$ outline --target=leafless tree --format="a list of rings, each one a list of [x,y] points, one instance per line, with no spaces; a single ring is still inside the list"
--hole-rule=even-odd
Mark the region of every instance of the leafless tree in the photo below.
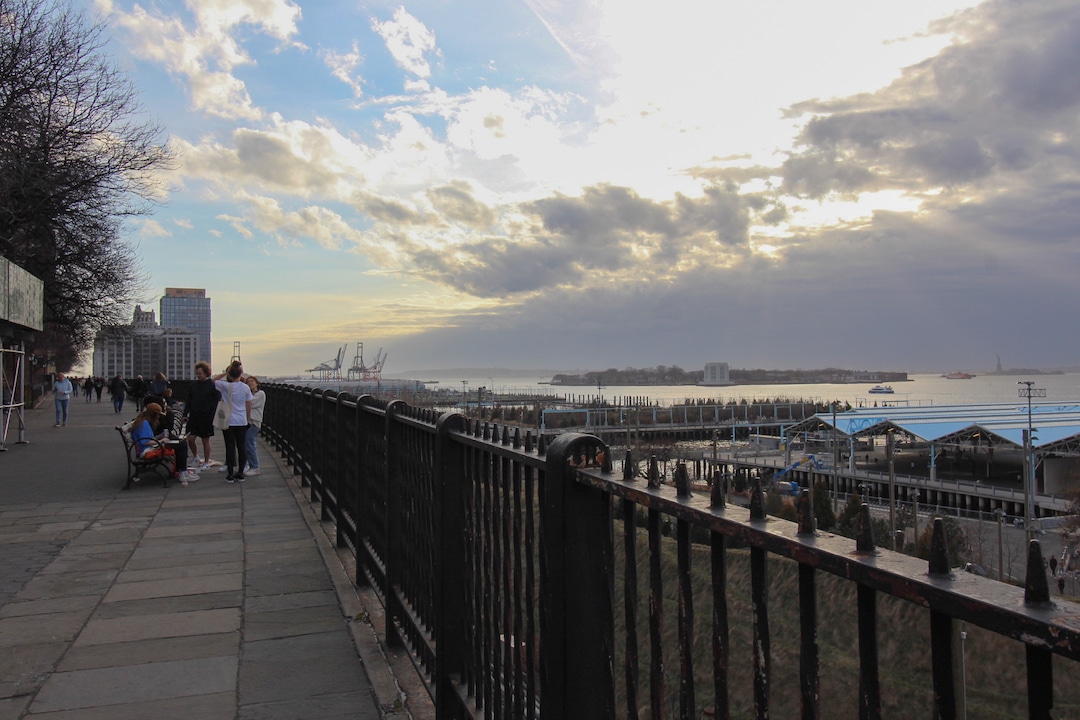
[[[98,326],[122,322],[144,285],[143,275],[133,246],[123,240],[120,227],[125,218],[150,212],[158,192],[159,172],[173,161],[161,127],[145,116],[133,86],[105,52],[106,29],[101,20],[90,20],[61,0],[0,0],[0,254],[44,280],[46,332],[39,338],[37,352],[47,351],[64,371],[89,349]]]

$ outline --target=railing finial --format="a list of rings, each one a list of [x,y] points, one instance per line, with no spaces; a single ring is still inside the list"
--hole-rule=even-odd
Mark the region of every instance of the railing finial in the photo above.
[[[766,518],[764,498],[764,494],[760,477],[754,479],[752,489],[749,508],[751,520],[762,520]]]
[[[710,499],[712,508],[721,510],[725,507],[726,503],[724,488],[724,481],[723,476],[720,470],[714,470],[713,482]]]
[[[934,518],[929,561],[929,575],[945,575],[949,573],[950,567],[944,519],[940,518]]]
[[[651,488],[656,488],[660,487],[660,480],[657,459],[655,455],[650,456],[648,471],[648,486]]]
[[[1025,592],[1024,601],[1025,605],[1037,604],[1050,602],[1050,596],[1040,541],[1036,540],[1029,541],[1025,586]]]
[[[690,483],[687,469],[685,463],[681,462],[676,465],[675,476],[675,482],[678,497],[685,498],[691,496],[690,487]]]
[[[861,553],[874,553],[876,549],[873,532],[870,513],[869,504],[864,502],[860,507],[858,517],[856,537],[856,552]]]
[[[627,448],[624,458],[623,467],[623,474],[622,478],[624,482],[629,482],[633,481],[633,458],[631,449]]]
[[[815,530],[814,521],[813,510],[810,491],[808,488],[803,488],[799,496],[798,511],[799,525],[797,533],[801,535],[813,535]]]

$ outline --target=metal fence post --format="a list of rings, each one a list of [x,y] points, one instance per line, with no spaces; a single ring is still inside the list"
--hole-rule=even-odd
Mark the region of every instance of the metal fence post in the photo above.
[[[441,415],[436,425],[438,434],[435,463],[439,475],[435,484],[437,515],[436,601],[434,626],[437,630],[438,653],[435,664],[435,688],[436,718],[454,718],[460,706],[456,694],[464,667],[467,644],[465,626],[468,616],[465,599],[465,586],[468,573],[466,558],[466,521],[468,496],[464,446],[452,439],[451,432],[465,432],[465,417],[457,412]]]
[[[397,622],[404,612],[399,595],[401,572],[401,555],[403,540],[400,533],[404,525],[400,520],[402,512],[401,479],[402,425],[395,420],[395,414],[407,406],[401,400],[388,403],[385,414],[386,464],[383,479],[387,501],[385,580],[386,623],[384,630],[388,645],[399,646],[405,643],[398,630]]]
[[[540,596],[543,646],[541,669],[544,714],[567,720],[599,720],[615,718],[614,681],[614,584],[611,503],[609,495],[574,480],[575,465],[595,463],[599,452],[608,451],[598,438],[579,434],[561,434],[548,449],[540,512],[542,579]]]

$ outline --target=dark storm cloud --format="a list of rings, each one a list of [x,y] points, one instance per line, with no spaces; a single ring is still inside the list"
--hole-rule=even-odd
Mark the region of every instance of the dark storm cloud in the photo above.
[[[369,193],[356,193],[353,198],[352,204],[359,210],[378,221],[403,225],[419,225],[427,222],[426,218],[408,205],[400,201],[377,196]]]
[[[793,107],[791,113],[811,115],[800,138],[805,149],[793,155],[783,167],[785,190],[816,198],[830,192],[848,192],[883,188],[954,187],[995,181],[997,174],[1029,169],[1064,153],[1075,158],[1075,117],[1080,97],[1080,7],[1074,2],[993,2],[977,7],[938,27],[955,33],[962,39],[937,56],[905,70],[900,80],[878,92],[830,102],[809,101]],[[1061,148],[1060,133],[1067,134],[1069,147]]]
[[[484,228],[489,227],[496,221],[495,212],[474,197],[472,187],[465,181],[455,181],[443,186],[428,190],[427,196],[434,206],[438,210],[451,220],[476,228]]]
[[[512,237],[493,235],[436,249],[414,245],[408,250],[418,271],[434,281],[483,297],[504,297],[573,285],[580,285],[650,276],[687,262],[707,263],[745,252],[751,204],[775,213],[770,201],[757,196],[741,197],[731,190],[707,189],[699,199],[680,195],[665,203],[641,197],[628,188],[605,186],[586,188],[578,198],[560,195],[532,202],[518,209],[535,222]],[[458,188],[440,188],[437,198],[459,208],[468,204]]]

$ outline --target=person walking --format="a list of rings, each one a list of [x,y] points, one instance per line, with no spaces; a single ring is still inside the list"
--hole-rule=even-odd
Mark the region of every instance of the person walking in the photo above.
[[[94,386],[94,380],[92,376],[87,376],[82,384],[82,388],[85,398],[85,402],[87,403],[91,402]]]
[[[234,360],[225,373],[215,377],[215,385],[221,394],[222,400],[226,405],[229,426],[223,431],[226,449],[226,483],[242,482],[245,480],[244,470],[247,460],[246,456],[245,439],[251,416],[251,390],[242,380],[243,370],[239,360]]]
[[[121,413],[125,398],[128,391],[128,386],[119,372],[117,375],[109,382],[109,391],[111,395],[115,413]]]
[[[245,435],[245,445],[247,464],[245,475],[257,475],[261,473],[257,449],[257,440],[261,427],[266,399],[266,394],[259,389],[259,380],[253,376],[247,376],[246,382],[252,393],[250,421]]]
[[[53,386],[55,406],[56,420],[54,427],[60,427],[65,426],[68,418],[68,413],[71,396],[74,391],[73,385],[63,372],[58,372]]]
[[[101,376],[94,376],[94,389],[96,396],[96,401],[100,403],[101,401],[102,393],[105,386],[105,379]]]
[[[195,364],[196,381],[190,386],[185,411],[187,417],[188,443],[193,460],[192,464],[203,471],[211,467],[211,439],[214,434],[213,418],[221,395],[211,377],[211,368],[207,362],[201,361]],[[197,445],[197,437],[202,439],[202,457],[200,458]]]
[[[131,392],[135,400],[137,410],[142,411],[144,407],[145,399],[148,389],[148,385],[141,374],[137,374],[131,385]]]

